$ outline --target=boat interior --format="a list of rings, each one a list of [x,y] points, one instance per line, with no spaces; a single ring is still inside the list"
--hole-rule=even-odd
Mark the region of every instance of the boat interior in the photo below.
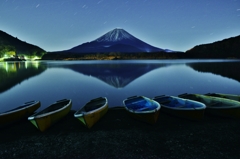
[[[65,106],[69,103],[69,100],[64,100],[57,102],[51,105],[45,109],[41,111],[40,112],[35,114],[36,115],[44,114],[50,112],[57,110]]]
[[[135,111],[147,111],[156,109],[158,106],[152,102],[148,101],[148,100],[141,96],[136,96],[128,98],[125,102],[124,102],[127,108],[132,110]]]
[[[106,102],[105,98],[98,98],[93,100],[92,100],[89,102],[84,106],[84,110],[87,112],[97,109],[105,105],[106,103]]]
[[[6,112],[2,112],[0,113],[5,113],[13,111],[24,108],[25,107],[29,107],[27,106],[34,104],[32,103],[28,103],[26,104],[25,104],[21,106],[19,106],[13,109],[5,111]]]
[[[198,96],[190,94],[185,94],[187,95],[183,94],[185,95],[181,95],[179,96],[187,99],[188,99],[197,101],[203,103],[208,107],[221,107],[232,106],[237,105],[232,103],[233,102],[228,102],[221,100],[214,99],[214,97],[212,98],[205,97],[207,98],[205,98],[200,95]]]

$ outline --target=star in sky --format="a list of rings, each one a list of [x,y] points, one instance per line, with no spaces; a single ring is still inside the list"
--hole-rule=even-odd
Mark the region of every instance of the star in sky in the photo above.
[[[36,45],[48,51],[56,51],[69,49],[86,42],[92,41],[111,30],[117,27],[121,27],[134,36],[154,46],[165,49],[169,49],[179,51],[185,51],[197,45],[216,41],[235,36],[240,35],[240,0],[221,1],[217,0],[204,0],[200,1],[184,0],[180,1],[174,0],[163,1],[151,0],[130,0],[132,1],[123,0],[119,1],[115,0],[110,1],[104,0],[60,0],[56,1],[42,0],[26,0],[22,1],[12,0],[2,0],[0,3],[0,30],[4,31],[11,35],[29,43]]]

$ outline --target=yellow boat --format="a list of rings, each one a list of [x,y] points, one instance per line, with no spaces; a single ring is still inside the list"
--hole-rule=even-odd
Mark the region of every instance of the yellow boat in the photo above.
[[[49,128],[49,127],[61,119],[65,116],[70,112],[72,105],[72,103],[71,99],[65,99],[57,101],[48,107],[37,113],[29,117],[28,118],[29,121],[37,128],[42,132]]]
[[[138,120],[151,124],[155,124],[158,118],[160,110],[161,107],[159,103],[154,100],[151,99],[143,96],[135,96],[127,98],[123,102],[124,106],[126,110],[129,114],[132,117]]]
[[[233,100],[222,98],[210,96],[197,94],[181,94],[183,95],[179,95],[179,97],[193,100],[198,101],[205,104],[206,105],[206,109],[205,110],[206,114],[210,114],[225,117],[236,118],[240,118],[240,102]]]
[[[79,110],[76,113],[75,111],[74,117],[75,117],[84,125],[89,128],[90,128],[100,119],[105,115],[108,110],[108,101],[106,97],[98,97],[100,98],[93,99],[90,101],[84,106]]]
[[[40,101],[29,101],[31,102],[27,102],[22,105],[17,107],[17,108],[12,109],[5,112],[0,113],[0,127],[2,127],[15,122],[20,120],[26,117],[26,118],[30,115],[34,113],[34,111],[38,109],[39,108],[41,104]]]

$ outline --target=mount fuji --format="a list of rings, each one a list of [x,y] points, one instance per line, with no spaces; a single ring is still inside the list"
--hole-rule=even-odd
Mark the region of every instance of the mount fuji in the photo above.
[[[146,43],[135,37],[123,29],[119,29],[117,28],[113,30],[108,32],[102,36],[90,42],[84,43],[75,47],[71,48],[73,49],[66,50],[63,52],[80,53],[101,53],[114,52],[129,53],[150,52],[171,52],[171,50],[166,49],[166,50],[152,46]]]

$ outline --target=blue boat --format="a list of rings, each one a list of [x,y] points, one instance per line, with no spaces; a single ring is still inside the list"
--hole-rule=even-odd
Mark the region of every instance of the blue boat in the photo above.
[[[160,110],[161,107],[159,103],[149,98],[142,96],[132,96],[134,97],[130,97],[124,100],[123,101],[124,107],[129,114],[129,115],[138,120],[152,124],[155,124],[158,118]]]
[[[192,120],[202,120],[204,117],[204,113],[206,106],[205,104],[196,101],[190,100],[189,100],[173,96],[164,95],[160,96],[157,96],[152,99],[156,101],[160,104],[161,104],[161,111],[166,113],[169,114],[179,117]]]

